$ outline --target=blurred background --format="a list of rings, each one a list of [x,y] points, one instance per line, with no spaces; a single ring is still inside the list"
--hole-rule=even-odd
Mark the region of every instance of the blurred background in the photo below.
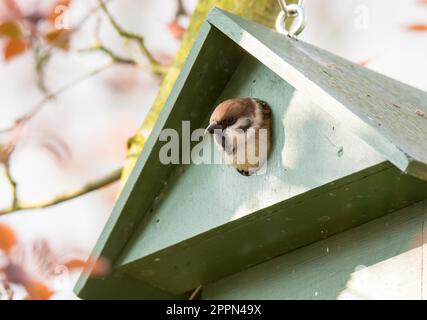
[[[125,162],[129,140],[141,126],[157,94],[164,69],[171,64],[198,0],[107,0],[107,12],[101,9],[97,0],[0,0],[0,163],[6,171],[0,175],[0,299],[22,299],[26,298],[77,299],[72,292],[73,286],[110,213],[119,189],[119,183],[106,183],[117,180],[117,171]],[[344,0],[305,0],[309,24],[299,39],[313,44],[423,90],[427,90],[427,1],[419,0]],[[69,194],[89,189],[88,182],[97,182],[100,190],[45,208],[38,208],[55,200],[58,195],[72,198]],[[119,28],[145,38],[145,47],[155,62],[142,58],[138,42],[119,35]],[[108,269],[108,262],[99,262],[99,273]],[[28,277],[35,280],[25,287],[15,284],[25,282]],[[27,205],[37,208],[30,210],[13,210]],[[24,40],[29,36],[33,37],[31,42]]]

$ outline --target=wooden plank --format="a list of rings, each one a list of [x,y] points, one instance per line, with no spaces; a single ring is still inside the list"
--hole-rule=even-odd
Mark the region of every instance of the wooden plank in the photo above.
[[[408,175],[402,175],[399,170],[389,163],[385,163],[323,186],[234,221],[144,257],[121,267],[123,271],[154,286],[176,294],[185,292],[202,284],[206,284],[273,258],[277,256],[364,223],[426,198],[427,194],[427,183]]]
[[[88,284],[79,293],[79,297],[83,299],[100,300],[136,300],[147,299],[149,298],[155,300],[187,300],[191,293],[186,293],[179,295],[172,294],[151,286],[151,285],[134,278],[128,274],[115,270],[105,278],[92,278]]]
[[[253,55],[299,91],[313,99],[320,106],[358,136],[365,141],[403,171],[423,179],[427,180],[427,119],[420,115],[427,114],[427,94],[419,90],[338,57],[330,53],[300,41],[292,40],[262,26],[217,9],[208,17],[208,21]]]
[[[203,299],[391,299],[420,299],[422,283],[422,247],[421,238],[425,216],[427,212],[427,202],[424,201],[358,227],[269,261],[204,287],[203,292]]]

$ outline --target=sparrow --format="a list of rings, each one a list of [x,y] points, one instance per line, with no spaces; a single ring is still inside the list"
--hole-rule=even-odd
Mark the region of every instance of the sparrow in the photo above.
[[[267,102],[257,99],[249,98],[226,100],[217,106],[211,116],[208,126],[204,133],[214,135],[216,144],[226,161],[238,171],[241,175],[250,176],[257,172],[263,166],[266,161],[270,151],[271,141],[271,109]]]

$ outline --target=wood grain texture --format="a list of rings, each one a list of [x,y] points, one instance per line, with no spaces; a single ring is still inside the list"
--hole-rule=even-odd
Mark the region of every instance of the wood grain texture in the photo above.
[[[427,203],[425,201],[379,219],[290,253],[217,282],[206,286],[203,291],[203,299],[419,299],[423,298],[422,288],[426,286],[426,277],[425,273],[426,261],[423,257],[423,245],[422,238],[424,222],[427,212]]]

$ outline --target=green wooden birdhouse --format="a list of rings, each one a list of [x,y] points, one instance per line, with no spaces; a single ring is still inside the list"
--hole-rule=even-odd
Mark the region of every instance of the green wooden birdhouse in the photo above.
[[[427,94],[324,51],[218,9],[214,9],[203,26],[181,74],[93,252],[94,257],[104,256],[114,264],[110,275],[100,278],[89,277],[86,272],[77,283],[76,292],[80,297],[88,299],[186,299],[201,285],[201,298],[301,298],[307,290],[306,264],[297,263],[295,254],[303,255],[306,248],[349,231],[370,221],[407,208],[427,198]],[[271,151],[265,173],[248,177],[240,175],[230,165],[186,164],[163,165],[158,156],[165,143],[159,138],[163,129],[175,129],[183,136],[182,121],[189,121],[192,129],[206,127],[214,107],[227,98],[251,97],[267,101],[272,111],[272,130]],[[274,274],[293,284],[293,291],[284,283],[272,293],[262,283]],[[311,269],[323,268],[313,260]],[[355,235],[351,244],[357,247],[358,239]],[[289,280],[295,272],[300,275]]]

